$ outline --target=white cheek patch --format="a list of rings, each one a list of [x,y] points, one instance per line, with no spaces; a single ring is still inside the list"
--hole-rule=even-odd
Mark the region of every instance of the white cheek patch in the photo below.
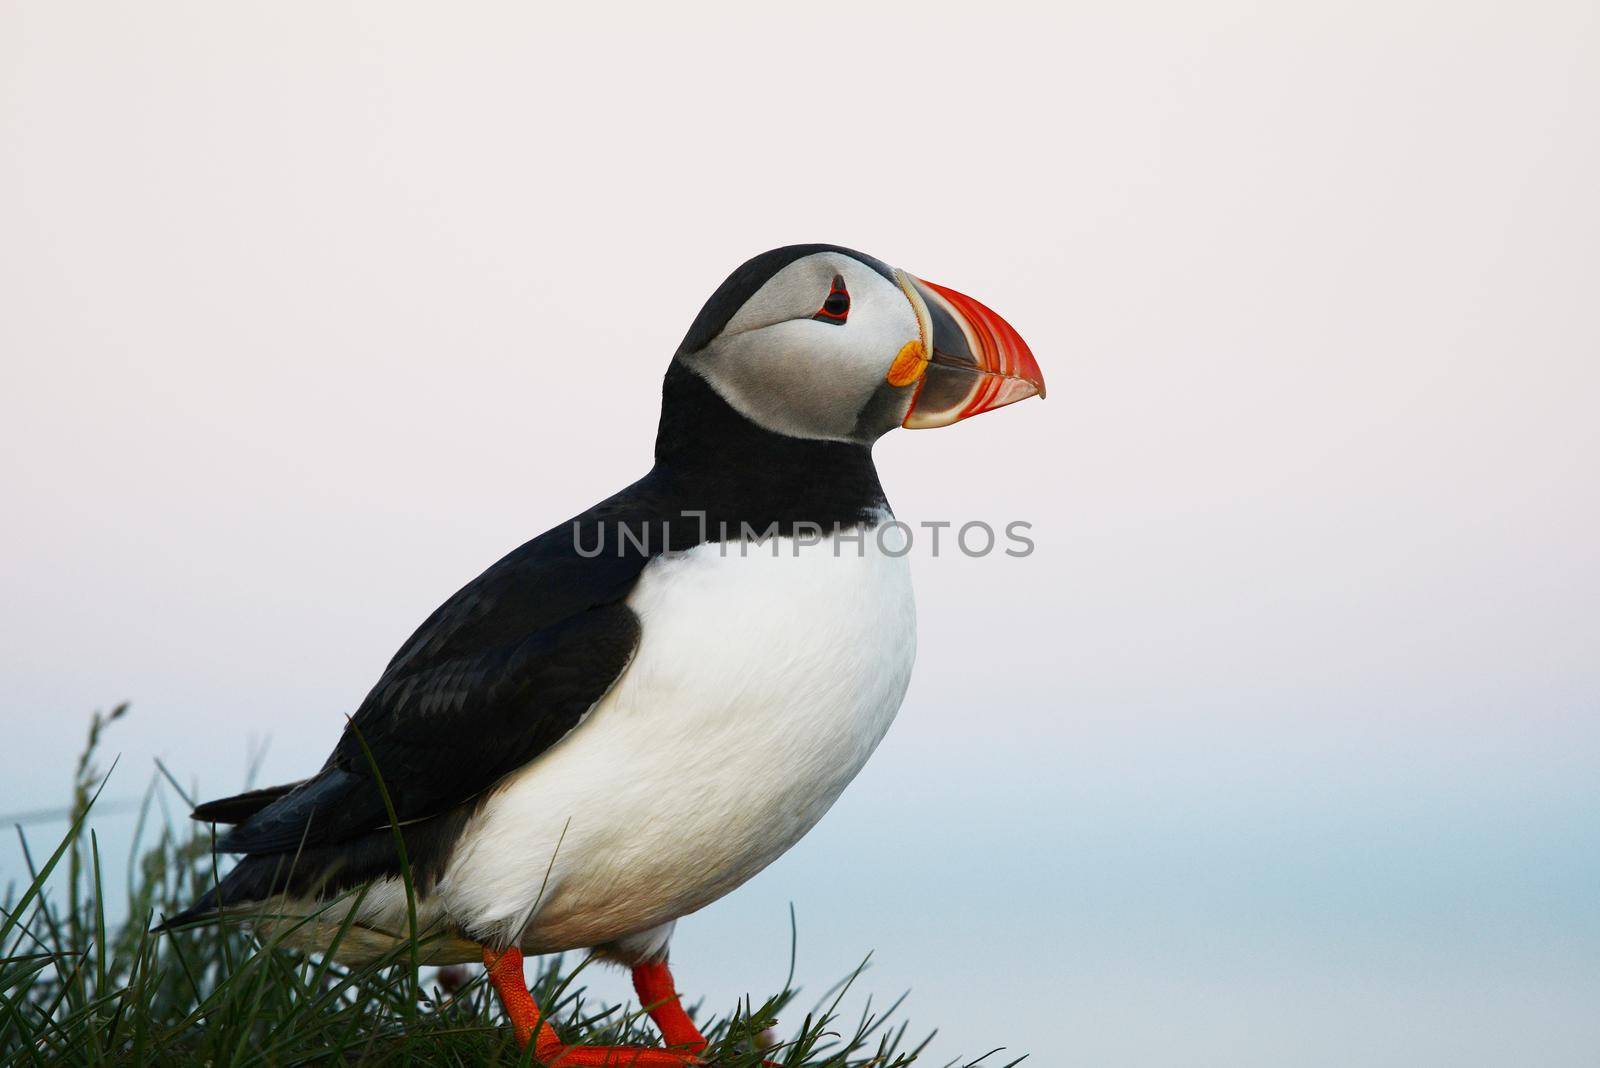
[[[852,440],[859,414],[882,385],[893,360],[907,342],[919,339],[921,331],[915,308],[894,282],[854,259],[834,253],[820,253],[791,264],[779,272],[734,315],[719,337],[687,360],[736,410],[764,428],[791,436],[817,439]],[[811,318],[826,300],[835,274],[843,278],[851,300],[848,318],[841,324]]]

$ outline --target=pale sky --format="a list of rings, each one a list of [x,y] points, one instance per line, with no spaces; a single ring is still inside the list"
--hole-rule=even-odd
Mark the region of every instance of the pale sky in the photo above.
[[[87,712],[127,698],[135,708],[110,738],[123,760],[107,798],[137,797],[157,755],[210,796],[239,786],[252,740],[270,739],[264,781],[312,771],[394,648],[439,601],[503,553],[647,469],[662,371],[701,302],[738,262],[778,243],[836,241],[974,295],[1016,325],[1044,367],[1051,395],[944,431],[894,433],[877,449],[883,481],[902,520],[1030,520],[1038,550],[1026,559],[915,556],[921,653],[906,707],[873,764],[811,837],[751,885],[679,926],[679,982],[722,1009],[783,979],[791,900],[800,916],[801,977],[814,993],[874,951],[866,986],[883,1003],[909,986],[912,1029],[939,1027],[942,1059],[1005,1045],[1043,1065],[1591,1065],[1600,1049],[1600,492],[1600,268],[1600,10],[1590,3],[1134,4],[650,9],[408,4],[0,5],[0,482],[1,814],[62,804]]]

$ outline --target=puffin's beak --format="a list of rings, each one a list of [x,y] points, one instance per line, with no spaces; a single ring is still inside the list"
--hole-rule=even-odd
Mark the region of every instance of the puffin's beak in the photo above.
[[[1026,342],[1004,319],[975,299],[948,288],[897,271],[903,287],[924,318],[925,336],[931,336],[932,350],[902,426],[913,429],[939,427],[1034,396],[1045,397],[1045,385],[1041,371]]]

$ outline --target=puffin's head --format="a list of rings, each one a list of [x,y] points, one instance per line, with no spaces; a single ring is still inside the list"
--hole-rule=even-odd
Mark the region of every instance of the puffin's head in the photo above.
[[[831,245],[795,245],[760,254],[737,268],[707,301],[676,353],[675,360],[706,380],[726,402],[755,425],[792,437],[869,443],[896,426],[923,428],[942,426],[1046,391],[1041,372],[1027,345],[1010,325],[975,299],[915,277],[864,254]]]

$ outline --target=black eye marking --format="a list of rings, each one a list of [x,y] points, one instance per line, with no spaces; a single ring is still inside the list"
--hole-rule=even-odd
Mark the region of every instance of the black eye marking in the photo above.
[[[835,275],[829,294],[818,311],[811,317],[815,320],[842,325],[847,321],[850,308],[850,297],[841,275]]]

